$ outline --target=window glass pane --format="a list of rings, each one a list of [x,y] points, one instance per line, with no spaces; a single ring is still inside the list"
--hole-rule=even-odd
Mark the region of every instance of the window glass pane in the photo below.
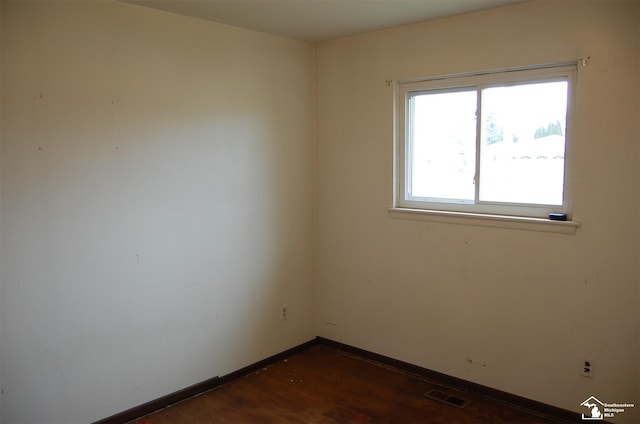
[[[482,201],[554,205],[562,205],[563,197],[566,122],[567,104],[567,81],[546,82],[512,86],[487,88],[482,91],[482,122],[480,168],[480,184],[479,197]]]
[[[473,201],[475,197],[474,183],[476,144],[476,119],[477,93],[475,89],[462,91],[423,93],[413,96],[412,123],[411,168],[409,190],[410,196],[430,198],[432,200],[444,199],[462,201]]]

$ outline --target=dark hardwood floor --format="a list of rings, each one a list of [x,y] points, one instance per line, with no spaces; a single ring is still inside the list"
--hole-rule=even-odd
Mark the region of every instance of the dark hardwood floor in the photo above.
[[[215,389],[134,421],[138,424],[215,423],[426,423],[517,423],[525,424],[558,422],[551,419],[481,396],[441,386],[414,375],[394,369],[324,346],[315,347]],[[450,401],[457,399],[469,401],[462,409],[443,402],[427,398],[423,395],[434,388],[451,396]]]

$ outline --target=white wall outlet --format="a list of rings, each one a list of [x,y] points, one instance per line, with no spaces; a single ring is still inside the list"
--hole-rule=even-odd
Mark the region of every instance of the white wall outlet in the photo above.
[[[594,361],[591,359],[584,359],[582,362],[581,375],[585,377],[592,378],[593,378],[594,370]]]
[[[280,319],[284,321],[285,320],[287,320],[288,316],[288,308],[287,304],[283,304],[281,307],[280,314]]]

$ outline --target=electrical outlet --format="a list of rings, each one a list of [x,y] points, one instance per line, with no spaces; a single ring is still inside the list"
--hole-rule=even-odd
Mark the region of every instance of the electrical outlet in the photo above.
[[[287,320],[288,316],[288,306],[285,304],[281,306],[280,317],[282,321]]]
[[[594,370],[594,361],[590,359],[586,359],[582,361],[581,375],[585,377],[592,378],[593,378]]]

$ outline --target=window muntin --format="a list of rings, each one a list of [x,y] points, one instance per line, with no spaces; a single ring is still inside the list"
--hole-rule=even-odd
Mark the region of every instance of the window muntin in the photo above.
[[[504,71],[479,75],[435,78],[423,81],[401,82],[397,84],[398,94],[397,188],[396,207],[537,217],[547,217],[550,212],[570,213],[570,156],[572,97],[575,66],[530,70]]]

